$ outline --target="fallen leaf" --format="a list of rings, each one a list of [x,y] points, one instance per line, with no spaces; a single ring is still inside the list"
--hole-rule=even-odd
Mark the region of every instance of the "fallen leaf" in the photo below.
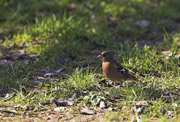
[[[169,57],[173,55],[173,52],[171,51],[165,51],[161,52],[162,54],[168,56]]]
[[[29,56],[26,54],[8,54],[6,55],[2,58],[9,60],[25,60],[29,59]]]
[[[63,71],[65,69],[63,68],[60,69],[55,72],[58,73],[59,73]]]
[[[110,107],[109,106],[108,111],[112,112],[114,110],[112,109],[114,108]]]
[[[136,102],[136,106],[143,106],[148,105],[147,101],[143,100],[144,101],[140,101]]]
[[[55,103],[57,107],[58,106],[72,106],[73,105],[73,101],[69,100],[62,101],[56,98],[51,98],[51,102]]]
[[[54,111],[58,112],[59,111],[64,111],[65,109],[65,107],[56,107],[58,108],[54,108]]]
[[[142,112],[143,107],[139,107],[138,109],[137,107],[137,112],[140,113]]]
[[[57,76],[57,73],[47,73],[43,76],[46,77],[50,77]]]
[[[82,114],[89,115],[94,115],[94,112],[91,110],[85,108],[85,109],[80,110],[81,115]]]
[[[141,21],[137,21],[136,24],[142,27],[146,27],[149,26],[150,22],[147,20],[139,20]]]
[[[11,66],[15,63],[14,62],[6,60],[2,60],[0,63],[0,65],[5,66]]]
[[[17,114],[19,113],[15,110],[8,109],[2,108],[0,108],[0,112],[4,112],[9,113]]]

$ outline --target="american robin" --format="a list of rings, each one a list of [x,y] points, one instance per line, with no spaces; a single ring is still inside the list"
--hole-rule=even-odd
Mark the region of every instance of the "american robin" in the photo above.
[[[137,78],[131,75],[127,69],[126,69],[115,60],[112,54],[112,52],[106,51],[102,52],[99,56],[98,54],[98,58],[101,58],[102,62],[102,68],[105,75],[108,78],[112,81],[117,83],[121,83],[126,80],[130,79],[133,80],[137,80]]]

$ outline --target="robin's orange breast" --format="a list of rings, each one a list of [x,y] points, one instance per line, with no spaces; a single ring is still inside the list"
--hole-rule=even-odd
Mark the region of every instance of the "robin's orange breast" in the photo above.
[[[108,78],[113,81],[117,83],[119,83],[125,80],[126,80],[125,76],[119,72],[113,63],[109,62],[103,62],[102,67],[104,73],[106,77],[107,75],[107,79]]]

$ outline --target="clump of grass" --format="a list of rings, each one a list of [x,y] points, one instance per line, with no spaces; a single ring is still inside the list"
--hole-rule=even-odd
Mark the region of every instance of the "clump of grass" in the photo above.
[[[57,90],[57,94],[55,96],[62,98],[67,98],[72,97],[73,94],[82,95],[83,93],[87,93],[93,90],[97,90],[96,87],[96,83],[97,85],[98,79],[97,80],[96,75],[93,71],[88,69],[84,70],[82,69],[84,68],[77,68],[73,71],[72,75],[68,75],[67,78],[68,79],[62,79],[60,83],[56,83],[54,84]]]
[[[105,97],[104,97],[103,93],[99,92],[101,93],[95,92],[89,92],[88,95],[85,96],[83,100],[84,100],[84,103],[88,103],[94,105],[92,106],[96,106],[99,105],[101,101],[105,101]]]
[[[179,18],[179,0],[150,1],[144,0],[132,0],[128,1],[124,0],[119,1],[113,0],[112,2],[99,0],[93,1],[87,0],[82,5],[82,1],[76,1],[58,0],[54,1],[42,0],[37,1],[31,0],[27,1],[21,0],[2,1],[0,5],[0,10],[3,14],[0,20],[0,42],[2,42],[2,49],[10,48],[22,50],[30,55],[35,54],[39,55],[34,64],[26,64],[7,66],[8,67],[0,66],[0,88],[10,88],[12,87],[17,89],[23,84],[25,85],[30,84],[29,80],[36,78],[37,74],[43,69],[52,69],[57,68],[57,65],[63,67],[70,75],[66,79],[62,79],[44,86],[50,86],[50,88],[40,86],[42,92],[37,93],[32,91],[26,94],[21,91],[10,99],[9,102],[14,102],[14,104],[18,104],[32,106],[44,101],[48,101],[52,96],[64,99],[69,98],[75,93],[80,93],[84,98],[85,103],[89,102],[95,105],[99,103],[98,100],[107,100],[112,97],[117,102],[112,104],[126,109],[121,109],[121,112],[109,112],[106,116],[107,120],[112,121],[129,120],[128,117],[136,118],[137,115],[142,121],[151,117],[157,119],[165,117],[160,110],[164,109],[174,111],[174,115],[177,120],[180,112],[178,109],[180,103],[177,98],[179,95],[179,55],[179,37],[180,33],[176,34],[172,39],[168,34],[173,26],[170,25],[176,25]],[[122,63],[126,67],[130,69],[139,76],[146,76],[141,78],[132,86],[127,85],[123,87],[116,88],[116,85],[111,88],[102,85],[99,92],[96,88],[98,80],[95,72],[89,70],[77,69],[74,70],[74,67],[80,67],[79,60],[87,61],[87,59],[91,62],[98,66],[97,61],[88,59],[95,58],[90,56],[83,50],[87,50],[96,56],[96,51],[107,50],[116,49],[121,56]],[[133,43],[134,37],[137,41],[144,40],[150,41],[155,40],[159,41],[163,40],[163,34],[166,29],[164,39],[165,44],[152,47],[146,46],[142,49],[138,44],[127,46],[126,40]],[[141,112],[135,115],[135,102],[146,100],[149,104],[143,108]],[[142,20],[149,22],[149,26],[145,27],[141,27],[135,23]],[[166,50],[171,51],[172,55],[167,58],[161,52]],[[64,58],[65,66],[57,61],[60,58]],[[43,89],[48,89],[49,91],[44,92]],[[82,95],[86,92],[87,97]],[[88,63],[83,61],[83,65]],[[108,92],[108,96],[103,95]],[[1,101],[2,106],[5,102]]]
[[[120,115],[122,114],[119,112],[107,112],[106,114],[106,118],[105,116],[106,120],[111,121],[120,121],[121,119]]]
[[[68,79],[68,80],[72,86],[73,86],[77,89],[81,90],[85,90],[91,88],[92,88],[93,84],[94,86],[96,82],[97,84],[97,79],[95,77],[95,73],[94,73],[88,69],[84,71],[82,70],[84,69],[80,69],[76,68],[76,69]]]

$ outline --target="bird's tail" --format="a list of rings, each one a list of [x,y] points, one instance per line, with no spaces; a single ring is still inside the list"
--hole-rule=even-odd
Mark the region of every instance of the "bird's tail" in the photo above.
[[[131,75],[132,74],[127,74],[129,79],[136,80],[138,79],[136,77]]]

